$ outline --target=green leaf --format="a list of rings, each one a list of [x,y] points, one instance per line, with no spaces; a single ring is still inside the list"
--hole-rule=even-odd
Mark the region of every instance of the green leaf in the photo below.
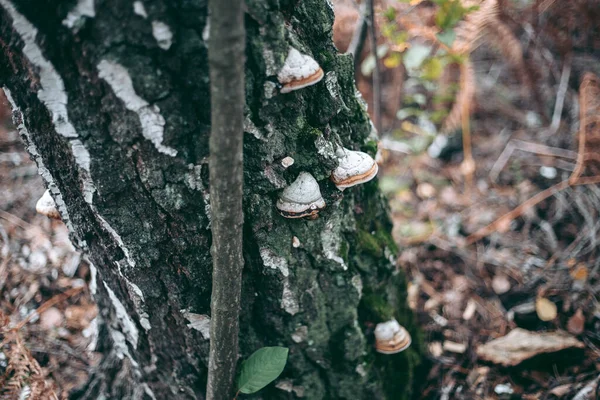
[[[396,10],[392,7],[388,7],[388,9],[383,12],[384,17],[390,22],[393,21],[395,21],[396,15]]]
[[[450,29],[446,30],[441,33],[436,34],[436,36],[440,42],[451,48],[454,41],[456,37],[456,34],[454,30]]]
[[[454,27],[463,17],[471,11],[470,9],[464,8],[459,0],[445,0],[441,1],[435,1],[440,6],[436,14],[435,19],[436,25],[443,30],[450,29]]]
[[[424,62],[422,69],[422,78],[428,80],[433,81],[437,80],[441,77],[443,70],[443,65],[441,60],[436,57],[432,57]]]
[[[282,372],[286,364],[289,349],[284,347],[263,347],[255,352],[246,360],[242,363],[237,381],[237,385],[239,392],[247,394],[255,393],[276,379]]]
[[[421,66],[424,60],[427,58],[431,51],[431,47],[418,44],[412,46],[404,53],[403,62],[407,70],[415,69]]]

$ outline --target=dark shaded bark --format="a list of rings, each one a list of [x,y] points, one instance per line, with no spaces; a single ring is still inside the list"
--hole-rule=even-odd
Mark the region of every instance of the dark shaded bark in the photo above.
[[[98,349],[104,355],[88,383],[73,398],[205,398],[209,344],[202,332],[187,325],[199,315],[210,315],[211,271],[208,181],[208,143],[210,128],[210,102],[207,47],[202,35],[207,22],[206,0],[152,1],[95,0],[94,15],[77,17],[75,1],[0,0],[0,81],[9,91],[17,124],[71,231],[73,242],[90,254],[96,281],[96,297],[100,310]],[[407,398],[420,342],[406,303],[404,277],[394,264],[394,246],[385,204],[375,181],[341,192],[327,179],[335,164],[334,143],[374,153],[377,144],[370,136],[371,125],[354,85],[352,56],[338,54],[331,41],[332,8],[323,0],[248,0],[245,21],[247,30],[244,140],[244,261],[240,345],[242,358],[267,344],[290,347],[289,363],[277,383],[260,392],[260,398],[355,399]],[[278,195],[302,171],[309,171],[319,182],[327,207],[316,221],[289,220],[279,216],[274,206]],[[291,45],[314,57],[326,72],[322,83],[290,94],[279,95],[275,76]],[[373,325],[392,316],[408,328],[414,338],[412,349],[391,357],[373,352]],[[289,155],[296,161],[286,170],[279,161]],[[299,239],[300,247],[292,247],[293,236]]]
[[[209,60],[211,87],[210,190],[213,270],[210,337],[211,339],[207,391],[207,399],[222,399],[234,397],[234,383],[238,351],[239,319],[243,262],[242,245],[243,215],[242,211],[243,159],[244,84],[245,42],[243,0],[230,1],[211,0],[209,9],[211,18]]]

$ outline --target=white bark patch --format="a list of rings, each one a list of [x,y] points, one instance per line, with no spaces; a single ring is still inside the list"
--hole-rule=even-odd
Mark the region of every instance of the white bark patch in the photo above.
[[[78,2],[74,8],[69,12],[67,16],[62,22],[63,25],[71,29],[75,28],[76,32],[82,21],[84,17],[95,18],[95,9],[94,0],[78,0]]]
[[[204,42],[206,47],[208,48],[210,36],[210,17],[208,17],[205,25],[202,32],[202,38]]]
[[[211,321],[209,315],[191,313],[186,309],[180,310],[180,311],[184,317],[190,322],[187,326],[200,332],[204,339],[210,339],[210,329]]]
[[[99,333],[98,324],[98,318],[100,317],[95,317],[90,323],[88,327],[83,330],[82,333],[83,337],[91,339],[86,347],[86,351],[92,353],[96,350],[98,342]]]
[[[337,221],[333,220],[328,221],[325,228],[321,233],[321,240],[325,257],[337,263],[341,266],[345,272],[348,268],[343,258],[338,255],[340,246],[339,240],[335,239],[339,237],[337,230],[335,233],[334,230],[334,226],[339,226],[343,222],[338,219]]]
[[[352,277],[351,282],[357,291],[359,296],[359,300],[361,297],[362,299],[363,285],[362,279],[360,275],[356,275]]]
[[[156,400],[156,398],[153,392],[148,385],[149,384],[144,383],[142,386],[144,390],[144,393],[149,396],[152,400]]]
[[[127,346],[126,341],[125,335],[117,329],[109,329],[114,348],[115,353],[119,359],[128,358],[134,367],[137,374],[139,374],[139,364],[131,355]]]
[[[317,152],[326,159],[333,160],[337,161],[336,151],[335,153],[334,145],[323,137],[321,134],[315,141],[315,147],[317,148]]]
[[[93,263],[86,257],[88,256],[84,256],[84,258],[87,262],[90,268],[90,278],[89,289],[92,296],[94,298],[97,292],[97,269]]]
[[[107,282],[103,282],[104,286],[108,293],[111,301],[115,310],[117,319],[120,323],[122,332],[125,336],[127,340],[132,346],[135,350],[137,346],[139,335],[138,329],[133,321],[129,316],[125,307],[106,283]]]
[[[265,266],[270,268],[279,270],[283,277],[283,289],[281,303],[281,307],[287,312],[292,315],[296,314],[299,310],[299,305],[295,295],[292,291],[289,280],[289,267],[286,259],[275,254],[270,250],[263,247],[260,251],[261,257]]]
[[[295,294],[291,290],[288,278],[284,279],[284,285],[281,303],[282,308],[287,312],[292,315],[294,315],[299,312],[300,308],[297,300]]]
[[[13,27],[20,36],[24,43],[23,52],[31,64],[38,68],[39,78],[41,88],[37,93],[38,98],[48,109],[52,117],[52,122],[57,133],[68,139],[73,139],[79,136],[69,120],[67,109],[68,99],[63,80],[49,61],[45,59],[41,50],[35,40],[38,31],[25,17],[20,14],[8,0],[0,0],[0,4],[9,14],[13,20]],[[80,141],[70,141],[75,160],[81,171],[80,175],[82,180],[84,197],[87,202],[91,204],[92,199],[95,189],[89,173],[89,154]]]
[[[168,50],[171,47],[173,38],[173,33],[168,25],[161,21],[152,21],[152,29],[153,35],[156,40],[159,47],[164,50]]]
[[[144,295],[139,286],[130,281],[126,279],[126,284],[135,308],[140,318],[140,325],[145,329],[143,330],[148,331],[152,328],[149,320],[149,316],[144,307],[145,299]]]
[[[98,65],[99,77],[105,80],[112,89],[117,97],[124,102],[126,108],[138,114],[144,138],[152,142],[157,150],[162,153],[174,157],[178,153],[175,149],[162,145],[163,140],[165,120],[160,113],[159,107],[155,105],[151,105],[145,100],[138,96],[134,89],[131,78],[127,70],[121,65],[115,62],[103,59]]]
[[[260,254],[264,264],[266,266],[273,269],[278,269],[285,278],[289,277],[289,270],[287,262],[285,258],[275,255],[271,250],[264,248],[260,249]]]
[[[145,20],[148,16],[148,15],[142,2],[140,1],[135,1],[133,4],[134,13],[144,18]]]
[[[125,245],[121,237],[110,225],[102,216],[96,213],[96,215],[100,222],[102,226],[111,236],[117,243],[119,247],[123,252],[128,264],[131,268],[135,268],[136,264],[134,259],[132,258],[128,249]]]

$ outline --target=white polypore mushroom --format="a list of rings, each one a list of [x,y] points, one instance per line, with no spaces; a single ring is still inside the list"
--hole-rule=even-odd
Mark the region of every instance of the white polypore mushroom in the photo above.
[[[61,217],[54,200],[51,195],[49,190],[46,190],[40,199],[36,202],[36,211],[41,214],[53,219],[61,219]]]
[[[375,160],[370,156],[367,153],[340,148],[336,153],[338,160],[338,167],[332,171],[331,179],[339,190],[343,190],[346,188],[370,181],[378,174],[378,166]]]
[[[407,330],[394,319],[391,320],[377,324],[375,331],[375,337],[376,341],[375,345],[377,352],[384,354],[393,354],[401,352],[408,348],[413,340]]]
[[[290,48],[288,55],[282,68],[278,74],[278,80],[283,86],[280,93],[288,93],[317,83],[324,77],[324,72],[317,62],[311,57],[301,53],[294,48]]]
[[[322,197],[318,183],[312,175],[306,172],[301,172],[295,181],[283,190],[276,205],[281,215],[287,218],[301,218],[303,217],[316,218],[319,211],[325,208],[325,202]]]

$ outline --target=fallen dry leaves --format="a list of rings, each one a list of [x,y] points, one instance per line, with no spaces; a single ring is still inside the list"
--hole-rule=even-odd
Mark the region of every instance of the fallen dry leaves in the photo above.
[[[491,341],[485,344],[478,346],[476,352],[478,356],[485,360],[505,366],[515,366],[524,361],[540,354],[557,352],[569,348],[585,348],[584,344],[569,334],[562,332],[531,332],[517,327],[505,336]]]

